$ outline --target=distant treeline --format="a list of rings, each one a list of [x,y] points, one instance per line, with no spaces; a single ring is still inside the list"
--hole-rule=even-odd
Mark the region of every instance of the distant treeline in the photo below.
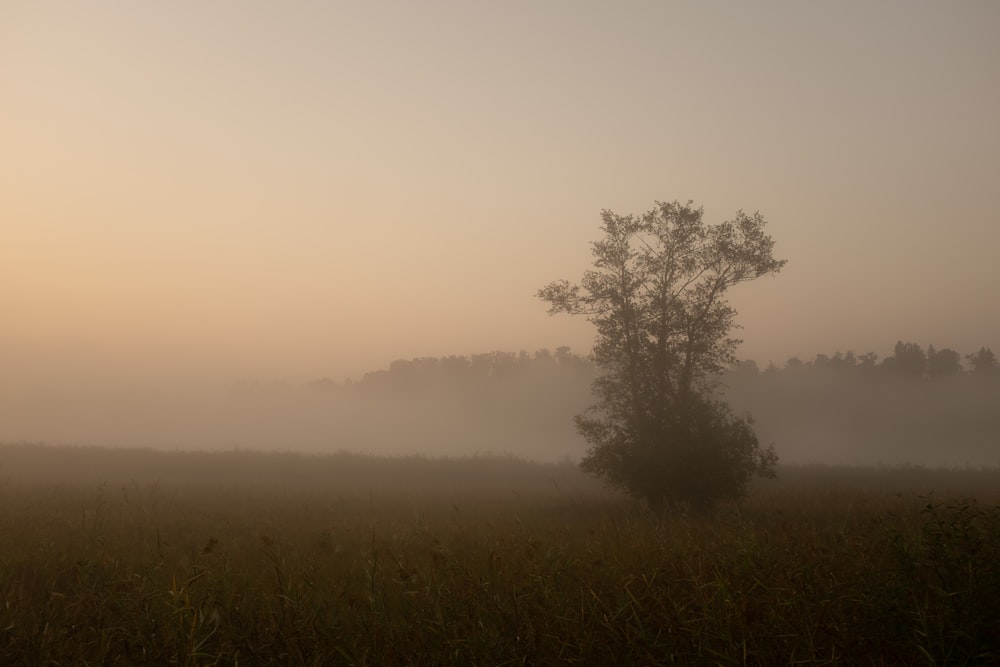
[[[951,377],[965,372],[981,378],[1000,379],[1000,364],[990,347],[983,347],[977,352],[963,356],[958,352],[949,348],[936,349],[930,344],[926,351],[917,343],[897,341],[892,355],[881,360],[872,351],[858,356],[852,350],[845,353],[838,351],[832,355],[819,354],[813,359],[806,362],[794,356],[785,362],[784,370],[795,373],[809,368],[824,370],[879,373],[887,377],[914,379],[934,379]],[[754,373],[759,371],[758,365],[752,360],[738,363],[735,370],[741,373]],[[764,372],[777,373],[783,370],[772,362],[767,367]]]
[[[560,375],[585,380],[591,379],[596,371],[591,361],[586,357],[571,352],[569,347],[562,346],[553,352],[546,348],[530,353],[524,350],[517,353],[497,351],[470,355],[453,355],[445,357],[424,357],[407,360],[399,359],[390,363],[389,368],[366,373],[358,382],[347,379],[342,386],[327,378],[310,383],[310,388],[332,390],[341,386],[361,391],[425,389],[428,384],[481,382],[485,380],[503,380],[533,376],[551,376]]]
[[[753,414],[761,440],[773,441],[786,461],[861,464],[910,462],[931,465],[1000,465],[1000,365],[988,346],[964,357],[949,348],[938,350],[900,341],[896,344],[893,355],[879,361],[874,353],[859,355],[852,353],[819,354],[811,360],[789,359],[781,369],[772,363],[762,372],[754,361],[740,362],[724,377],[729,401],[736,409]]]
[[[874,353],[818,354],[808,361],[792,357],[781,367],[772,363],[762,370],[754,361],[741,361],[722,376],[725,397],[738,413],[751,413],[762,441],[775,444],[780,456],[788,462],[817,462],[851,464],[1000,465],[1000,365],[989,346],[964,356],[955,350],[899,341],[891,356],[881,359]],[[393,361],[387,369],[366,374],[359,381],[340,384],[325,379],[308,384],[308,388],[346,399],[333,403],[361,405],[378,398],[382,417],[392,422],[409,424],[409,433],[423,443],[442,445],[449,453],[488,450],[549,459],[583,454],[585,443],[573,432],[572,417],[591,405],[590,385],[599,371],[588,358],[562,348],[510,354],[506,352]],[[364,440],[365,425],[356,424],[352,432]],[[252,386],[240,388],[253,394]]]
[[[362,391],[421,389],[433,384],[518,378],[543,375],[561,375],[580,380],[591,380],[598,371],[589,358],[572,352],[565,346],[552,351],[544,348],[532,353],[523,350],[517,353],[497,351],[479,354],[394,360],[387,369],[365,373],[359,381],[345,380],[343,384],[324,378],[308,383],[306,388],[333,391],[349,388]],[[894,354],[881,360],[876,353],[836,352],[832,355],[817,354],[811,361],[792,356],[781,368],[772,361],[763,371],[754,360],[740,361],[727,373],[726,377],[787,372],[791,374],[815,370],[850,371],[880,375],[884,377],[914,379],[939,379],[964,374],[986,379],[1000,380],[1000,364],[990,347],[983,347],[976,353],[963,355],[949,348],[936,349],[932,344],[925,350],[918,344],[899,341],[895,344]],[[248,383],[241,383],[235,386],[236,391],[253,391],[261,386]]]

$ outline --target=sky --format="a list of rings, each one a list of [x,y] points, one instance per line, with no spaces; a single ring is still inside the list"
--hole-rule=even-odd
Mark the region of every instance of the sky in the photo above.
[[[562,346],[586,353],[594,331],[582,318],[550,317],[534,293],[553,279],[578,279],[587,267],[603,209],[640,214],[658,201],[695,200],[711,223],[759,209],[787,265],[781,273],[731,292],[742,326],[739,356],[763,363],[843,350],[889,355],[897,339],[972,352],[986,345],[1000,351],[1000,217],[995,200],[1000,177],[1000,8],[997,2],[440,2],[19,2],[0,0],[0,380],[8,386],[149,382],[183,379],[340,380],[388,366],[393,359]]]

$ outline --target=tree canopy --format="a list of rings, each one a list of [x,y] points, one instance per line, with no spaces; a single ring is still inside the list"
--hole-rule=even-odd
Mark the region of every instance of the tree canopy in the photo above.
[[[594,360],[603,372],[593,385],[598,403],[575,421],[591,447],[581,466],[648,502],[654,510],[677,501],[703,506],[719,499],[742,495],[752,474],[771,474],[776,457],[772,449],[760,447],[749,419],[737,417],[717,398],[717,377],[733,361],[738,340],[732,337],[736,313],[724,297],[731,287],[779,271],[785,262],[773,257],[773,240],[764,233],[764,217],[739,211],[734,219],[710,226],[703,221],[703,210],[688,204],[656,202],[655,208],[640,216],[602,212],[602,238],[592,243],[593,265],[578,283],[561,280],[542,288],[537,295],[551,306],[548,312],[584,315],[597,327]]]

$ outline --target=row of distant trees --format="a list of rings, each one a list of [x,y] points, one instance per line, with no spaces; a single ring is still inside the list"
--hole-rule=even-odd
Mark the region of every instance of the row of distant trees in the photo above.
[[[524,350],[516,353],[500,351],[467,355],[452,355],[441,357],[422,357],[410,359],[398,359],[391,362],[388,368],[365,373],[359,381],[348,379],[341,386],[329,379],[321,379],[310,384],[311,388],[322,390],[336,390],[342,387],[358,391],[385,391],[415,389],[429,385],[466,384],[471,382],[557,375],[581,376],[587,384],[592,378],[595,368],[588,358],[572,352],[569,347],[562,346],[553,351],[543,348],[532,353]]]
[[[545,348],[534,351],[507,352],[498,351],[468,355],[455,355],[394,360],[387,369],[368,372],[358,381],[346,380],[342,386],[326,378],[311,383],[310,388],[335,390],[342,387],[365,391],[417,389],[428,384],[445,385],[452,383],[559,375],[573,377],[588,384],[596,373],[596,367],[590,358],[573,352],[564,345],[553,350]],[[933,379],[962,375],[1000,379],[1000,362],[990,347],[983,347],[975,353],[963,355],[950,348],[936,349],[933,344],[924,349],[917,343],[898,341],[892,355],[881,359],[874,353],[836,352],[831,355],[821,353],[807,361],[794,356],[780,366],[772,362],[762,370],[754,360],[739,361],[729,372],[730,376],[751,376],[759,374],[797,373],[812,370],[822,370],[911,379]]]
[[[991,348],[983,347],[975,353],[964,355],[950,348],[937,349],[930,344],[925,351],[918,343],[898,341],[895,346],[893,355],[880,360],[875,353],[869,352],[858,356],[852,350],[845,353],[839,351],[832,355],[820,354],[810,361],[804,361],[797,357],[790,358],[782,369],[772,362],[762,373],[796,372],[808,369],[819,369],[843,372],[860,372],[912,379],[931,379],[948,377],[966,373],[979,377],[1000,377],[1000,364]],[[761,372],[755,361],[741,361],[734,370],[739,373],[753,374]]]
[[[899,341],[890,356],[880,360],[873,354],[857,355],[849,353],[821,354],[810,360],[791,359],[780,368],[772,364],[762,371],[752,362],[741,362],[724,376],[725,396],[735,410],[753,414],[757,431],[762,440],[775,442],[784,461],[815,461],[850,463],[906,462],[927,465],[1000,465],[1000,413],[996,408],[1000,399],[1000,369],[993,351],[986,347],[964,357],[955,351]]]
[[[736,414],[753,414],[755,430],[763,443],[774,443],[783,461],[818,461],[844,463],[998,464],[1000,374],[994,353],[986,346],[971,355],[901,342],[886,359],[873,354],[833,353],[766,366],[744,361],[722,375],[724,395]],[[586,445],[574,430],[573,418],[595,402],[592,386],[600,371],[591,358],[564,348],[401,359],[351,382],[317,381],[306,387],[244,387],[250,394],[305,390],[319,400],[287,403],[317,412],[296,416],[303,429],[302,439],[314,434],[308,428],[329,434],[329,446],[368,451],[422,451],[446,456],[489,450],[548,460],[581,456]],[[265,400],[252,409],[263,417],[278,404]]]

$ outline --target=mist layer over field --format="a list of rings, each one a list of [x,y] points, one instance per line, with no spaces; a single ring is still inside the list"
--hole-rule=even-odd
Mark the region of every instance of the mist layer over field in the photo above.
[[[587,447],[572,420],[593,403],[590,386],[598,371],[588,360],[562,347],[555,352],[505,353],[399,360],[354,382],[317,381],[301,385],[241,383],[218,387],[174,385],[158,389],[131,387],[57,390],[8,387],[0,406],[0,442],[27,442],[173,450],[248,450],[464,457],[492,453],[539,461],[579,461]],[[782,462],[861,465],[1000,466],[1000,378],[991,372],[954,371],[938,376],[907,375],[894,366],[895,356],[876,364],[826,363],[822,354],[816,361],[760,370],[756,364],[742,363],[721,377],[723,394],[737,414],[751,413],[761,442],[774,445]]]
[[[576,459],[584,450],[571,418],[588,404],[593,369],[583,360],[564,351],[559,354],[511,355],[498,353],[462,358],[397,361],[388,370],[370,373],[361,381],[344,385],[326,380],[299,386],[243,383],[215,388],[176,386],[162,390],[126,389],[83,392],[48,390],[10,392],[2,407],[0,440],[171,449],[247,449],[316,452],[352,451],[378,455],[464,456],[492,452],[540,460]]]

